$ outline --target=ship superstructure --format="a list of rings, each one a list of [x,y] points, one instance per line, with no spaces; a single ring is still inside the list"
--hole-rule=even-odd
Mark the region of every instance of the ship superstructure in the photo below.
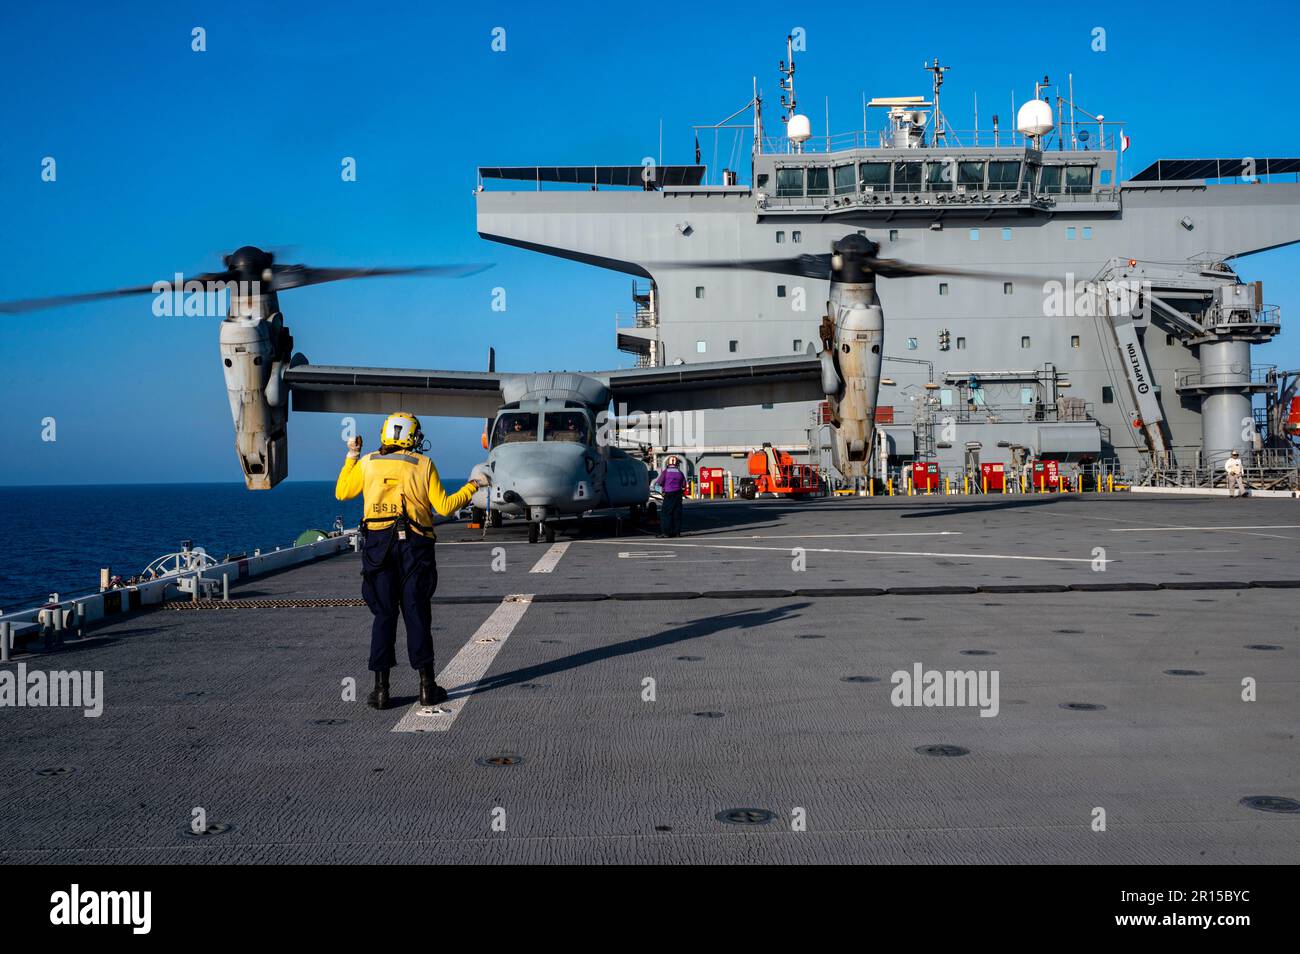
[[[881,256],[973,274],[895,279],[878,285],[886,321],[875,460],[883,468],[915,460],[936,460],[945,471],[970,472],[981,463],[1055,457],[1150,480],[1211,474],[1234,449],[1256,468],[1294,471],[1293,445],[1262,423],[1278,414],[1255,399],[1279,400],[1277,370],[1252,365],[1250,348],[1280,332],[1279,308],[1266,304],[1260,284],[1242,282],[1231,263],[1243,255],[1300,241],[1300,159],[1161,160],[1127,178],[1122,174],[1123,126],[1075,105],[1072,89],[1051,95],[1045,78],[1008,128],[953,130],[937,107],[945,68],[934,62],[931,96],[875,98],[863,108],[883,117],[883,129],[817,137],[794,103],[793,61],[782,66],[786,113],[778,136],[767,135],[758,87],[750,103],[751,179],[698,164],[479,167],[478,232],[485,238],[631,274],[635,313],[616,328],[618,347],[650,367],[815,351],[828,295],[826,280],[737,269],[727,263],[824,253],[854,231],[879,244]],[[651,429],[643,438],[703,466],[732,466],[736,458],[766,442],[828,464],[826,416],[814,403],[706,412],[687,446]]]

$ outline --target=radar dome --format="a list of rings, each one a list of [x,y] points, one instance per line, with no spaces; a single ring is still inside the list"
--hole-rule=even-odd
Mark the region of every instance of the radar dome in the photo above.
[[[803,143],[812,137],[810,119],[805,115],[797,114],[791,117],[787,125],[787,136],[792,142]]]
[[[1031,100],[1022,105],[1018,111],[1017,118],[1017,128],[1020,133],[1027,136],[1038,137],[1052,131],[1054,127],[1053,117],[1051,107],[1047,102],[1040,100]]]

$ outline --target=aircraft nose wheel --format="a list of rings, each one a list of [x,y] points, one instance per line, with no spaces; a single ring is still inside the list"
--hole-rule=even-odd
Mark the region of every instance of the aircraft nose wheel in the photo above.
[[[537,543],[539,539],[540,528],[540,524],[536,522],[530,522],[528,526],[528,541],[531,545]]]

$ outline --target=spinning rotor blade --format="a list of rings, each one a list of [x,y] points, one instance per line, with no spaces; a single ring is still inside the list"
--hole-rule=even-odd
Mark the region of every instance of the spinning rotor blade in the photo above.
[[[13,301],[0,303],[0,313],[19,313],[60,306],[147,293],[153,291],[153,285],[114,290]]]
[[[1041,280],[1042,276],[1038,276],[1020,273],[989,271],[941,266],[918,265],[898,260],[874,258],[867,259],[867,265],[871,271],[880,276],[890,278],[933,276],[960,276],[993,280],[1012,278],[1031,280]]]
[[[5,302],[0,302],[0,313],[14,314],[114,298],[155,293],[155,286],[151,284],[126,288],[102,291]],[[195,276],[190,280],[203,282],[232,280],[234,276],[230,273],[212,273]]]
[[[728,268],[768,272],[793,276],[820,279],[829,279],[831,269],[831,253],[821,254],[806,254],[788,258],[683,263],[665,263],[665,267],[675,267],[692,269],[717,268]]]
[[[272,266],[272,289],[276,291],[346,279],[410,275],[425,275],[443,277],[463,277],[481,272],[491,268],[491,264],[457,264],[452,265],[381,268],[315,268],[302,265]]]
[[[1041,276],[1018,273],[986,271],[943,266],[920,265],[859,252],[846,251],[841,253],[805,254],[788,258],[679,263],[663,263],[663,267],[695,269],[741,269],[826,280],[833,279],[834,258],[839,255],[852,262],[860,272],[887,278],[899,278],[929,276],[962,276],[994,280],[1012,278],[1040,280]]]
[[[172,288],[172,276],[159,283],[111,290],[5,302],[0,302],[0,313],[16,314],[43,309],[136,295],[166,293],[186,293],[185,289],[197,282],[208,291],[213,284],[232,282],[269,283],[269,292],[353,278],[419,275],[446,277],[462,277],[475,274],[490,268],[491,264],[458,264],[433,266],[362,268],[315,268],[304,265],[274,265],[274,253],[246,245],[225,257],[226,270],[183,277],[185,287]]]

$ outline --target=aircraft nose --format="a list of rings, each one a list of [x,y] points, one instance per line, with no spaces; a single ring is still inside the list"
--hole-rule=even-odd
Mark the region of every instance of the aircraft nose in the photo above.
[[[510,454],[508,460],[499,460],[494,473],[494,482],[505,492],[512,491],[520,496],[524,503],[533,506],[553,505],[572,496],[576,482],[587,476],[582,461],[581,448],[562,448],[558,446],[546,447],[528,447],[521,453]]]

